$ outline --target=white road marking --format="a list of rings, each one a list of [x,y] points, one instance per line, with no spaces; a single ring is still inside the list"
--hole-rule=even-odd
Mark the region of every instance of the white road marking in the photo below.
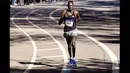
[[[30,23],[34,26],[38,28],[40,30],[49,35],[59,46],[63,53],[64,61],[65,64],[68,60],[67,59],[67,54],[64,47],[63,47],[61,43],[57,40],[49,33],[43,29],[42,29],[34,24],[30,21],[29,21],[28,17],[33,13],[41,9],[38,9],[33,11],[25,18],[28,20],[29,24]]]
[[[42,65],[35,65],[32,67],[42,67],[46,66],[46,64],[44,65],[45,64],[41,62]],[[47,64],[53,66],[48,68],[58,68],[54,66],[58,66],[60,64]]]
[[[112,64],[113,73],[115,73],[115,70],[113,70],[118,68],[119,70],[118,64],[118,60],[114,53],[105,45],[94,38],[89,36],[83,32],[82,32],[78,30],[78,34],[79,33],[85,36],[91,40],[104,50],[105,50],[110,57],[112,61],[112,63],[116,63],[117,64]],[[59,22],[53,17],[52,18],[52,14],[55,14],[53,13],[59,10],[63,10],[63,8],[61,9],[62,8],[58,9],[57,9],[51,12],[49,16],[49,17],[57,23]]]
[[[115,10],[119,10],[121,8],[114,8],[116,9],[112,8],[98,8],[94,7],[96,8],[92,7],[93,8],[83,8],[86,9],[98,11],[106,11]]]
[[[57,42],[49,42],[47,43],[43,43],[43,45],[49,45],[47,44],[51,45],[49,44],[55,44]]]
[[[58,44],[63,53],[63,57],[64,57],[64,64],[66,64],[68,62],[68,59],[67,59],[67,54],[64,47],[62,46],[62,44],[59,42],[51,34],[40,28],[31,22],[31,21],[28,20],[28,17],[30,16],[30,14],[32,14],[33,12],[36,12],[34,11],[29,14],[29,15],[26,17],[27,20],[29,21],[29,23],[30,23],[41,30],[42,31],[49,35]],[[65,68],[65,65],[63,66],[63,69]],[[63,70],[62,71],[61,73],[63,73]],[[38,10],[40,10],[39,8]],[[36,11],[37,11],[37,10]],[[64,39],[65,40],[65,39]]]
[[[36,17],[32,17],[29,19],[34,20],[43,20],[45,18],[46,19],[50,17],[39,17],[41,18]],[[13,18],[13,20],[26,20],[26,18],[22,18],[16,17],[17,18]],[[12,18],[9,19],[12,20]]]
[[[20,18],[16,17],[18,18],[10,18],[11,20],[15,20],[13,19],[18,20],[25,20],[27,18]]]
[[[63,57],[65,55],[57,55],[53,56],[50,56],[38,57],[36,59],[48,58],[52,58]]]
[[[31,42],[33,46],[33,51],[34,49],[33,53],[33,57],[31,58],[31,62],[35,62],[36,57],[37,49],[36,45],[32,38],[22,29],[17,25],[15,23],[13,20],[14,17],[18,14],[23,13],[21,12],[23,11],[19,12],[12,16],[12,21],[14,25],[26,35]],[[33,65],[34,64],[29,64],[27,68],[23,73],[28,73],[30,68],[31,70]]]
[[[49,49],[36,49],[39,51],[45,51],[56,50],[61,49],[59,48],[51,48]]]

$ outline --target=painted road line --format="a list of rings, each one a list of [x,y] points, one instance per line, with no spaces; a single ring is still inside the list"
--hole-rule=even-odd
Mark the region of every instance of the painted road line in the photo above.
[[[42,19],[46,18],[46,19],[50,17],[41,17],[42,18],[34,17],[29,18],[32,20],[44,20]],[[16,17],[17,18],[13,18],[13,20],[26,20],[26,18],[22,18]],[[12,20],[12,18],[9,19]]]
[[[31,62],[35,62],[36,57],[37,49],[35,42],[33,40],[29,35],[30,34],[28,34],[22,29],[17,25],[15,23],[13,20],[14,17],[19,14],[22,13],[22,12],[23,11],[19,12],[12,16],[12,21],[14,25],[26,35],[31,42],[33,46],[33,51],[34,49],[33,53],[33,57],[31,58]],[[30,69],[32,69],[33,64],[29,64],[27,68],[23,73],[28,73]]]
[[[59,46],[62,51],[64,56],[63,55],[64,59],[64,63],[66,63],[68,61],[67,58],[67,54],[64,47],[63,47],[61,43],[57,40],[48,32],[43,29],[42,29],[34,24],[30,21],[29,22],[29,18],[28,17],[33,13],[41,9],[37,9],[33,11],[25,18],[28,20],[29,24],[30,23],[34,26],[38,28],[40,30],[49,35]]]
[[[85,36],[89,39],[91,40],[104,50],[105,50],[110,57],[112,61],[113,65],[112,64],[113,73],[115,73],[115,70],[113,69],[119,69],[118,64],[118,60],[114,53],[105,45],[94,38],[89,36],[83,32],[82,32],[78,30],[78,34],[79,33]],[[58,22],[53,16],[52,18],[52,14],[55,14],[53,13],[59,10],[63,10],[63,8],[61,9],[62,8],[58,9],[57,9],[51,12],[49,16],[50,18],[51,19],[55,21],[57,24]]]
[[[65,55],[56,55],[54,56],[50,56],[38,57],[35,59],[39,59],[48,58],[52,58],[63,57]]]
[[[27,18],[20,18],[16,17],[18,18],[9,18],[12,20],[25,20]]]
[[[36,49],[39,51],[50,51],[55,50],[59,50],[61,48],[50,48],[48,49]]]
[[[43,43],[43,45],[45,45],[56,44],[56,42],[50,42],[46,43]]]

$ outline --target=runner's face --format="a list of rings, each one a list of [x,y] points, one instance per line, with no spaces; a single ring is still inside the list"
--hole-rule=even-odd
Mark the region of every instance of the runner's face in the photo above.
[[[73,8],[73,4],[71,3],[69,3],[68,7],[71,11]]]

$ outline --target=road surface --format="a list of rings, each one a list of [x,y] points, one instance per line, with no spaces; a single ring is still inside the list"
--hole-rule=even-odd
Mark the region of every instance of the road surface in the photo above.
[[[65,40],[63,37],[63,25],[59,26],[57,22],[57,21],[60,17],[61,11],[66,8],[66,7],[63,2],[58,2],[50,4],[42,3],[31,6],[27,5],[28,6],[19,6],[11,8],[10,9],[10,73],[52,73],[52,71],[58,73],[88,73],[86,72],[93,73],[118,73],[119,68],[120,54],[120,32],[119,34],[120,29],[119,8],[118,4],[112,5],[112,4],[117,3],[119,2],[114,2],[109,4],[108,6],[109,2],[100,2],[94,1],[89,2],[84,0],[80,1],[76,1],[75,4],[75,8],[79,11],[81,18],[80,24],[78,26],[78,30],[79,32],[76,43],[76,48],[77,46],[76,53],[77,67],[75,68],[69,68],[65,65],[68,61],[69,57],[67,50],[67,45]],[[86,6],[85,1],[87,4]]]

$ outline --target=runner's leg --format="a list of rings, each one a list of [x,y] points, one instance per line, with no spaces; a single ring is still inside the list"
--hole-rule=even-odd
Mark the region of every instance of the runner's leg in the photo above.
[[[69,36],[67,36],[66,39],[68,47],[68,50],[70,58],[72,57],[71,52],[72,47],[71,42],[71,37]]]
[[[72,36],[72,46],[73,58],[75,58],[76,46],[76,36]]]

